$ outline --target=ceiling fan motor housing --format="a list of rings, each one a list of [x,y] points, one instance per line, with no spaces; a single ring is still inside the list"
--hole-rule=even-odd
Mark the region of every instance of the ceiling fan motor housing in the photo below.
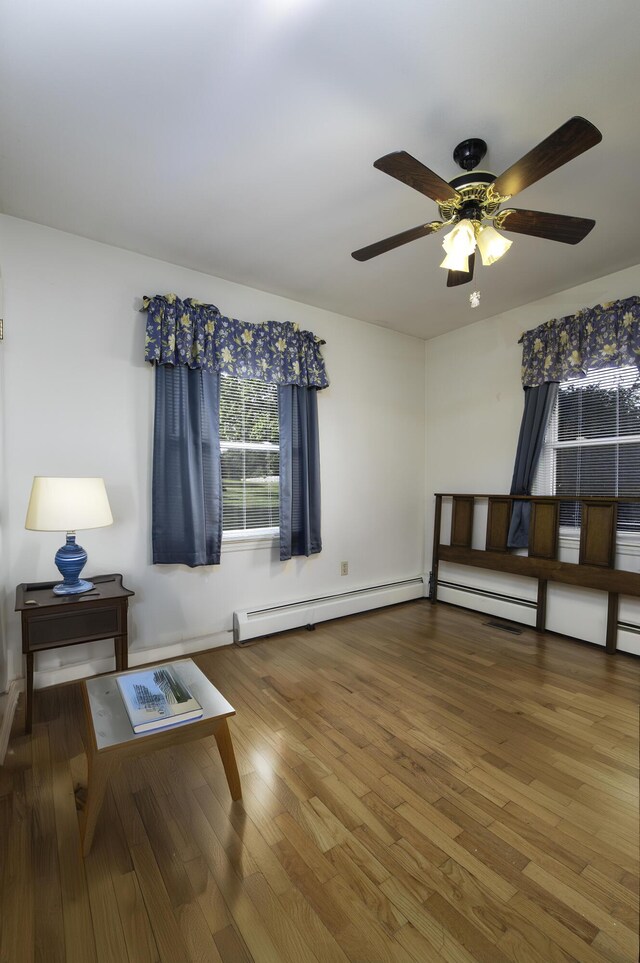
[[[470,138],[457,145],[453,153],[453,159],[463,170],[470,171],[477,167],[487,152],[487,145],[485,141],[479,138]]]
[[[456,221],[467,218],[471,220],[481,221],[486,217],[494,217],[499,207],[498,203],[488,202],[486,195],[488,186],[495,180],[495,175],[489,172],[481,171],[470,171],[452,179],[449,183],[462,197],[462,202],[449,201],[438,205],[440,214],[444,221],[448,223],[452,218]]]

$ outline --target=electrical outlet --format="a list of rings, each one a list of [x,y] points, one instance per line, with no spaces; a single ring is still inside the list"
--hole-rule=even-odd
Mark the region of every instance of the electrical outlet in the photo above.
[[[341,576],[345,576],[348,575],[348,562],[346,561],[342,561],[340,565],[340,572]]]

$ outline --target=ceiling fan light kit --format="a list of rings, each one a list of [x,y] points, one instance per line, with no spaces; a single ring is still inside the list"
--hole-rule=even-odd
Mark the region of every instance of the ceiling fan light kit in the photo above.
[[[573,117],[499,176],[475,169],[486,154],[487,144],[479,138],[470,138],[457,145],[453,153],[454,161],[466,172],[447,182],[405,151],[398,151],[384,156],[373,162],[375,167],[436,201],[442,220],[430,222],[375,243],[351,253],[356,260],[364,261],[409,242],[447,228],[453,228],[442,241],[446,256],[440,266],[448,270],[447,286],[456,286],[473,280],[476,245],[485,267],[493,264],[507,252],[513,242],[499,234],[501,230],[574,244],[586,237],[596,223],[591,219],[501,207],[513,196],[600,142],[603,136],[593,124],[581,117]]]
[[[468,272],[468,258],[474,251],[477,245],[481,255],[483,266],[489,266],[494,263],[505,254],[512,245],[512,241],[505,238],[489,224],[482,225],[480,221],[476,220],[463,219],[457,223],[449,234],[445,236],[442,246],[447,255],[440,266],[447,269]]]

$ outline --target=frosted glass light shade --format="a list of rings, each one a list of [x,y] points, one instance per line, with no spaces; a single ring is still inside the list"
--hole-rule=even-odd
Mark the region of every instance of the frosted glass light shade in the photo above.
[[[483,266],[488,266],[492,264],[505,254],[513,243],[506,238],[490,225],[481,227],[478,233],[477,243],[482,259]]]
[[[113,524],[113,519],[103,479],[92,477],[72,478],[35,476],[33,482],[25,524],[27,530],[74,532],[78,530],[103,527]]]
[[[469,256],[475,249],[476,243],[474,227],[472,223],[469,219],[464,219],[457,223],[444,239],[442,245],[447,254],[455,253],[461,255]]]
[[[442,245],[446,255],[440,267],[450,270],[468,272],[468,259],[475,249],[476,244],[474,227],[470,219],[463,219],[445,236]]]
[[[467,255],[453,251],[453,252],[447,254],[443,261],[441,262],[440,267],[450,270],[468,272],[468,261],[469,259]]]

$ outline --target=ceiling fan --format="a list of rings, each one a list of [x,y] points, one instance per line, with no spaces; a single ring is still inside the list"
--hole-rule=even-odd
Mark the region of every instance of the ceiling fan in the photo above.
[[[454,178],[448,183],[405,151],[392,152],[376,160],[373,166],[436,201],[442,219],[423,224],[355,251],[351,254],[357,261],[365,261],[404,244],[448,227],[453,228],[443,241],[446,257],[440,266],[448,268],[447,286],[457,286],[473,279],[476,246],[480,251],[484,265],[493,264],[513,243],[500,235],[499,230],[535,236],[570,244],[579,243],[595,225],[595,220],[549,213],[502,207],[513,196],[600,142],[603,134],[585,118],[577,116],[570,119],[500,175],[474,170],[487,152],[487,144],[479,138],[466,139],[455,148],[452,158],[466,172]]]

